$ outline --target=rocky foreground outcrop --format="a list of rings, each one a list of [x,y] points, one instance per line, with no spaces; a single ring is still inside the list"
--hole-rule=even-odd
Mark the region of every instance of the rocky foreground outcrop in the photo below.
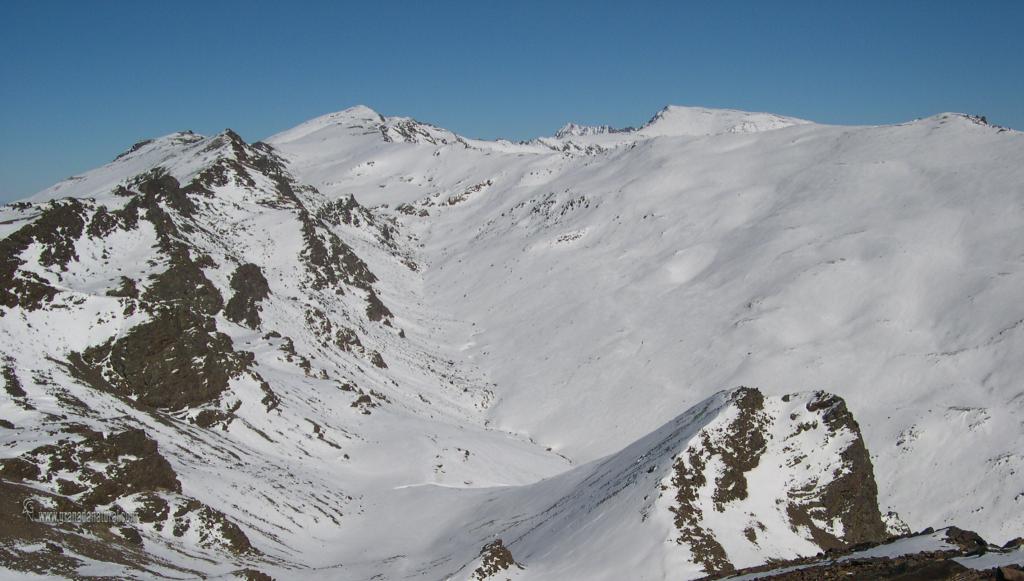
[[[706,577],[703,581],[718,579],[762,579],[778,581],[806,581],[852,579],[869,579],[883,581],[975,581],[986,580],[1009,581],[1024,580],[1024,545],[1019,537],[1000,546],[988,543],[976,533],[952,527],[937,531],[927,529],[919,533],[902,535],[891,538],[881,543],[864,543],[851,548],[829,550],[819,555],[748,568],[726,577],[719,575]]]
[[[825,392],[807,392],[768,397],[757,389],[744,387],[718,393],[620,452],[552,479],[487,496],[465,527],[491,535],[472,542],[489,554],[497,547],[504,558],[490,560],[516,564],[515,574],[524,578],[603,578],[613,559],[625,559],[641,571],[653,561],[668,563],[673,577],[684,578],[726,574],[770,560],[779,561],[886,540],[890,536],[879,510],[872,465],[857,423],[841,398]],[[476,560],[476,570],[492,571]]]

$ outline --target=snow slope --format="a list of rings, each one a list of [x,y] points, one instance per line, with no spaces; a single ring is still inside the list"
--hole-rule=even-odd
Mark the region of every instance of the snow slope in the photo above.
[[[475,323],[472,333],[450,337],[497,384],[498,403],[488,411],[494,424],[532,437],[582,462],[612,452],[725,385],[758,385],[771,394],[794,388],[825,388],[844,395],[862,424],[877,466],[884,507],[896,508],[913,527],[958,523],[994,538],[1016,535],[1024,527],[1023,430],[1017,418],[1023,405],[1021,348],[1024,311],[1017,300],[1023,277],[1021,229],[1024,213],[1024,136],[961,114],[944,114],[904,124],[878,127],[824,126],[763,114],[668,107],[638,131],[571,138],[614,139],[599,151],[499,152],[435,147],[420,150],[415,165],[405,161],[410,149],[376,149],[375,165],[406,168],[410,186],[400,187],[387,178],[366,183],[319,166],[305,170],[305,145],[271,138],[301,178],[376,203],[401,204],[420,193],[418,208],[431,216],[400,215],[420,240],[427,298],[436,309]],[[328,158],[351,142],[340,136],[317,143]],[[479,191],[466,193],[467,186],[491,183]]]
[[[618,452],[556,476],[526,486],[476,489],[427,486],[404,487],[389,499],[390,510],[352,524],[338,545],[346,545],[378,529],[391,531],[370,549],[384,557],[398,545],[403,553],[391,559],[386,577],[473,579],[480,562],[473,554],[498,538],[522,567],[509,570],[521,579],[639,579],[692,578],[776,559],[816,553],[822,549],[812,528],[819,527],[855,542],[857,532],[851,529],[857,511],[849,506],[837,511],[817,504],[840,479],[860,474],[865,468],[848,462],[842,453],[861,440],[854,426],[829,427],[829,412],[841,412],[842,403],[818,392],[763,399],[756,390],[742,389],[718,393]],[[754,417],[768,426],[763,447],[751,446],[744,422]],[[382,571],[380,561],[346,564],[357,579]],[[753,452],[760,461],[745,473],[734,456]],[[793,517],[795,505],[813,507],[806,525]],[[740,494],[729,476],[738,474],[746,490]],[[707,462],[699,468],[688,462],[707,454]],[[699,527],[686,519],[702,514]],[[700,480],[695,497],[688,486]]]
[[[755,133],[810,123],[808,121],[766,113],[754,113],[734,110],[712,109],[693,107],[667,106],[657,113],[649,122],[639,129],[638,133],[646,137],[667,136],[697,136],[733,133]]]

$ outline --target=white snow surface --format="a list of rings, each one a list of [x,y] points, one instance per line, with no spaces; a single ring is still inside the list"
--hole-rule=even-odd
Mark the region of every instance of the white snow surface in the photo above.
[[[471,332],[448,339],[497,383],[497,403],[487,411],[494,425],[528,435],[581,462],[612,452],[723,386],[755,385],[770,393],[821,387],[845,397],[864,430],[885,506],[897,509],[912,528],[957,524],[996,539],[1019,534],[1024,526],[1024,385],[1024,307],[1018,299],[1024,278],[1024,136],[952,112],[889,127],[826,126],[766,115],[668,106],[626,143],[594,154],[505,152],[448,145],[364,145],[350,134],[325,135],[316,142],[279,136],[268,140],[288,157],[297,176],[326,192],[349,192],[368,205],[418,203],[432,215],[401,218],[420,240],[426,300],[436,309],[473,324]],[[445,200],[489,179],[494,184],[450,207]],[[354,150],[373,168],[356,170]]]

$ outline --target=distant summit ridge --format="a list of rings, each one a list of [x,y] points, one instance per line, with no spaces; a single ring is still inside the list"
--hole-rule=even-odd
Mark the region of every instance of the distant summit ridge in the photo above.
[[[576,136],[601,135],[612,133],[623,133],[635,131],[634,127],[619,128],[615,128],[609,125],[582,125],[570,122],[564,125],[555,133],[555,137],[559,139]]]
[[[583,125],[571,122],[567,123],[554,133],[553,139],[567,142],[584,143],[606,147],[619,145],[641,139],[656,137],[702,136],[735,133],[753,133],[811,123],[805,120],[766,113],[750,112],[736,110],[668,105],[657,112],[652,118],[639,128],[630,127],[618,128],[606,124],[596,125]]]
[[[717,109],[668,105],[655,114],[638,132],[646,136],[689,135],[697,136],[730,133],[751,133],[779,129],[795,125],[801,125],[811,123],[806,120],[767,113],[751,112],[728,109]]]

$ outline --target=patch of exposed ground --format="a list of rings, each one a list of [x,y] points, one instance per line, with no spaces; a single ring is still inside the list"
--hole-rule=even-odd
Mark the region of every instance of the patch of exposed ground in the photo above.
[[[521,565],[515,561],[511,552],[504,544],[500,538],[486,545],[481,549],[480,556],[482,560],[481,564],[473,573],[473,579],[481,581],[493,578],[496,575],[513,567],[523,569]]]

